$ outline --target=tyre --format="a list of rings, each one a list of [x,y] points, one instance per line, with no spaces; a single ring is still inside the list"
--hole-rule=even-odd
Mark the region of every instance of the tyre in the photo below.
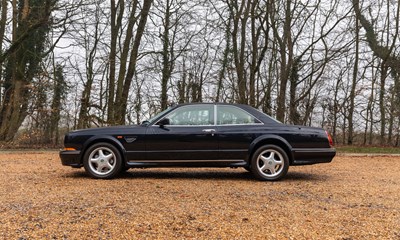
[[[91,177],[103,179],[110,179],[114,177],[119,174],[122,168],[122,158],[120,153],[117,148],[113,145],[108,143],[96,143],[88,148],[84,156],[83,162],[85,170]]]
[[[285,151],[281,148],[275,145],[266,145],[261,147],[256,150],[252,157],[251,164],[251,170],[253,174],[257,179],[265,181],[273,181],[281,179],[287,174],[289,166],[289,160],[287,155]]]

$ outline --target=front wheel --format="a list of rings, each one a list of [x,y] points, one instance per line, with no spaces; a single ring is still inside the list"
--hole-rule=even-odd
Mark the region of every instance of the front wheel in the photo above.
[[[120,153],[117,148],[113,145],[108,143],[98,143],[89,147],[84,156],[83,162],[85,170],[91,177],[105,179],[109,179],[114,177],[121,171],[122,165],[122,158]]]
[[[273,181],[278,180],[282,178],[287,174],[289,166],[289,162],[288,157],[285,151],[281,148],[275,145],[266,145],[257,149],[252,158],[251,163],[251,170],[254,176],[260,180],[266,181],[264,180]]]

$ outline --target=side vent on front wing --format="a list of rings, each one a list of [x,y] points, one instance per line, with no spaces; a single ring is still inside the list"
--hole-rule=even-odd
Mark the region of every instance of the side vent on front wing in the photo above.
[[[136,141],[137,137],[135,136],[125,136],[124,138],[127,143],[131,143],[135,141]]]

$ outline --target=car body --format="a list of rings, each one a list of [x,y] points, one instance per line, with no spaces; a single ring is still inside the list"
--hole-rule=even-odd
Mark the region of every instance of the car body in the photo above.
[[[83,166],[88,174],[95,178],[114,178],[119,172],[132,168],[163,167],[179,166],[184,167],[243,167],[252,172],[259,180],[277,180],[283,178],[286,174],[290,165],[302,165],[331,162],[336,153],[330,136],[324,129],[312,127],[288,125],[282,123],[248,105],[219,103],[193,103],[173,106],[148,121],[144,121],[141,125],[106,127],[72,131],[65,135],[64,148],[59,154],[63,165],[79,168]]]

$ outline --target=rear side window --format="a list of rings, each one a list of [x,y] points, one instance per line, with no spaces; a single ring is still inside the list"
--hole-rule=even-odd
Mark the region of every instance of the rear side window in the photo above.
[[[178,108],[166,116],[167,119],[168,117],[171,125],[214,125],[214,105],[195,105],[193,106],[185,106]]]
[[[231,125],[256,124],[262,124],[262,122],[247,112],[237,107],[233,106],[218,106],[217,111],[217,124],[220,125]]]

